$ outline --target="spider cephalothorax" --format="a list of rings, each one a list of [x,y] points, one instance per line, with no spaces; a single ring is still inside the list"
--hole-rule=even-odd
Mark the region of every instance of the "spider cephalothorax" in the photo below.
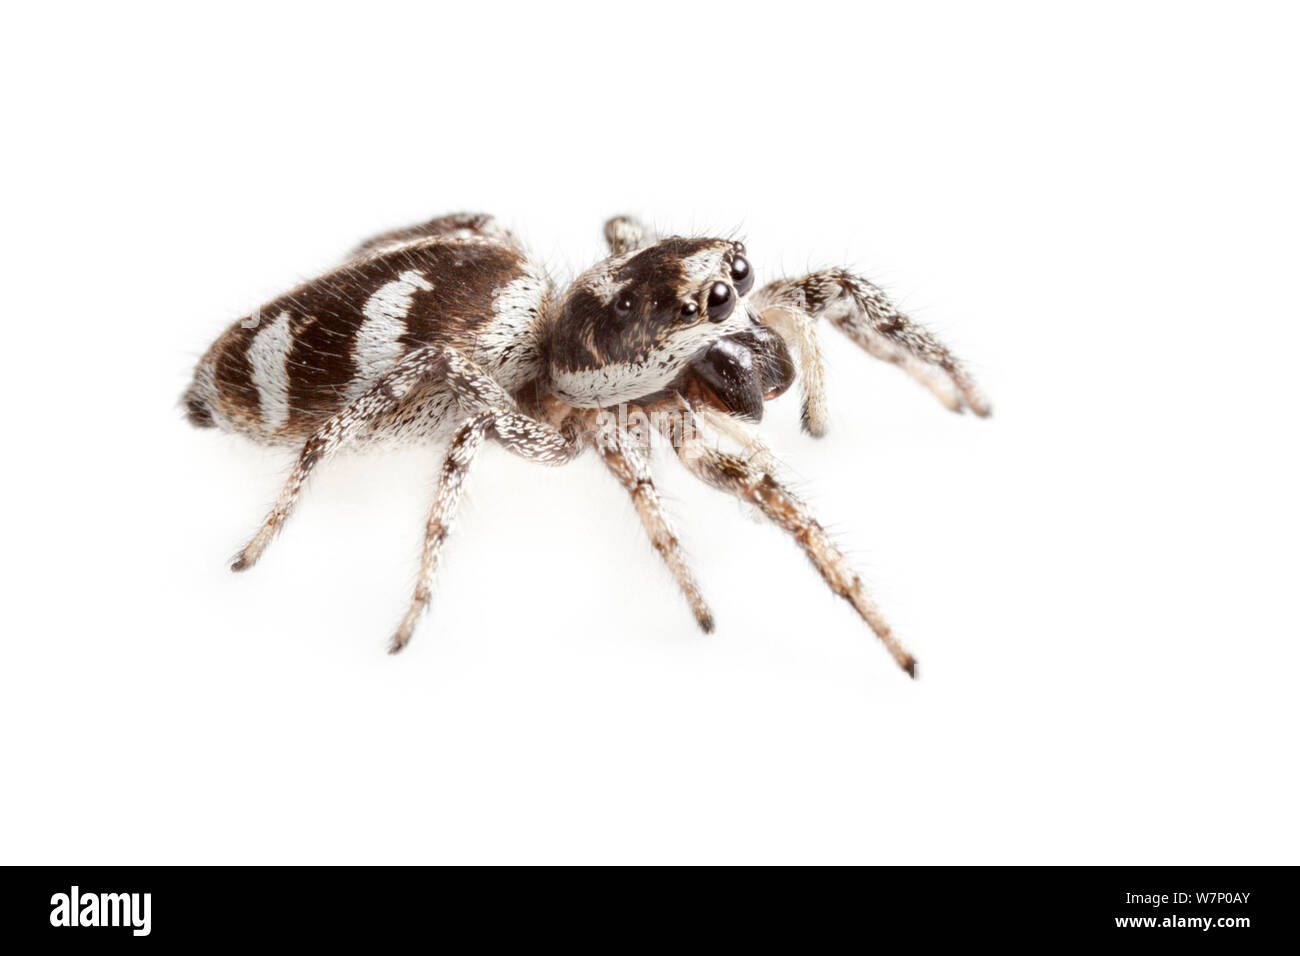
[[[607,407],[657,393],[670,384],[695,357],[724,336],[744,331],[750,324],[750,316],[732,279],[732,261],[741,258],[736,244],[718,240],[668,239],[641,250],[607,259],[580,276],[565,294],[551,339],[550,368],[554,394],[575,407]]]
[[[592,446],[630,493],[647,531],[707,631],[714,623],[663,512],[649,472],[649,436],[640,430],[608,426],[610,409],[635,410],[662,432],[687,468],[707,482],[743,499],[792,534],[832,589],[849,601],[911,675],[915,667],[831,539],[773,472],[772,459],[761,439],[743,423],[761,421],[764,402],[782,394],[795,379],[794,352],[802,369],[802,421],[807,432],[819,436],[827,427],[822,370],[814,323],[823,318],[871,354],[899,365],[930,388],[950,409],[988,415],[988,406],[961,365],[930,333],[896,310],[879,288],[838,268],[756,286],[742,243],[718,238],[657,238],[636,220],[620,216],[605,225],[611,256],[582,274],[560,294],[515,236],[487,215],[457,214],[371,238],[338,268],[274,300],[231,326],[202,357],[182,403],[194,425],[223,427],[263,442],[299,445],[299,459],[269,517],[232,565],[238,571],[252,566],[286,519],[307,475],[323,458],[347,443],[410,439],[451,440],[428,525],[416,596],[392,640],[393,651],[406,645],[429,598],[432,577],[470,465],[487,437],[529,460],[559,465]]]
[[[669,238],[637,251],[612,257],[587,271],[572,284],[561,306],[551,338],[550,369],[553,394],[575,407],[603,408],[631,401],[642,402],[664,397],[671,390],[708,395],[711,404],[751,420],[761,419],[763,401],[784,392],[794,378],[793,364],[782,340],[753,313],[746,298],[755,281],[741,243],[720,240]]]

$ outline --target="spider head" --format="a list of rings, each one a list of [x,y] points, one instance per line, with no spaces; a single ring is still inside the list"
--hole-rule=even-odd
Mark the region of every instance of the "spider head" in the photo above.
[[[565,296],[550,339],[550,370],[553,390],[562,400],[579,407],[603,407],[646,400],[676,390],[697,396],[731,412],[756,420],[761,418],[763,401],[784,392],[793,378],[793,364],[780,338],[751,314],[747,299],[755,281],[742,244],[730,240],[670,238],[633,252],[609,258],[578,277]]]

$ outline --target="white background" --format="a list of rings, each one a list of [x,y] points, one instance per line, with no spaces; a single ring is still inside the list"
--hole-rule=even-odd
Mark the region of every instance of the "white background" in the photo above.
[[[3,42],[6,469],[0,710],[0,860],[9,863],[422,862],[801,862],[1296,863],[1296,410],[1298,199],[1296,24],[1279,4],[834,5],[803,3],[218,5],[207,14],[165,5],[11,13]],[[487,209],[515,227],[559,277],[595,261],[604,217],[627,210],[679,232],[742,232],[762,280],[823,265],[855,264],[965,356],[996,405],[992,420],[950,414],[907,378],[826,331],[834,430],[821,442],[800,435],[794,394],[772,405],[764,427],[801,491],[845,546],[923,669],[913,684],[785,537],[662,459],[659,479],[720,626],[699,634],[621,490],[590,456],[562,470],[531,466],[490,448],[475,472],[429,615],[404,656],[383,651],[409,596],[439,450],[346,457],[321,468],[286,531],[250,575],[225,570],[277,491],[290,457],[184,424],[175,403],[199,353],[232,318],[323,269],[366,234],[458,209]]]

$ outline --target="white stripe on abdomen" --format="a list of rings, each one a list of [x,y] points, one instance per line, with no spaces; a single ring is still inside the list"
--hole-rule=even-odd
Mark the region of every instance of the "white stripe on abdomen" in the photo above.
[[[258,392],[262,430],[268,434],[276,434],[286,423],[290,414],[286,360],[292,341],[289,325],[290,313],[283,310],[275,319],[256,333],[248,348],[248,358],[251,368],[251,379]]]
[[[383,285],[369,297],[362,311],[366,318],[358,330],[354,347],[354,363],[358,373],[347,389],[346,398],[349,402],[365,393],[378,379],[393,366],[404,352],[400,340],[408,329],[406,318],[412,306],[414,294],[419,290],[430,291],[435,287],[417,270],[408,270],[395,279]]]

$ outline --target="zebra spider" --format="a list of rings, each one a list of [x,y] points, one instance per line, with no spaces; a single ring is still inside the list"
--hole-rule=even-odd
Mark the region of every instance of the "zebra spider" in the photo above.
[[[823,318],[870,354],[903,367],[952,410],[987,415],[990,409],[957,359],[934,336],[901,313],[868,280],[835,268],[758,287],[741,243],[719,238],[659,238],[632,217],[614,218],[604,228],[611,255],[559,290],[511,233],[490,216],[459,213],[369,239],[336,269],[277,298],[231,326],[205,353],[181,402],[194,426],[224,428],[263,443],[295,446],[299,457],[268,517],[233,563],[232,570],[250,569],[285,522],[310,471],[341,446],[400,441],[450,441],[427,525],[414,599],[391,640],[392,653],[404,648],[430,598],[432,579],[470,467],[489,437],[526,459],[552,465],[568,462],[590,445],[630,494],[643,525],[706,633],[714,623],[662,507],[649,467],[650,432],[663,432],[686,467],[701,480],[756,506],[760,513],[792,535],[834,592],[849,601],[910,676],[916,666],[833,541],[800,500],[774,475],[767,447],[747,423],[761,420],[764,402],[783,393],[795,378],[794,352],[802,372],[802,425],[814,437],[825,433],[827,416],[816,323]],[[647,426],[624,428],[629,409]],[[721,450],[719,439],[741,446],[743,454]]]

